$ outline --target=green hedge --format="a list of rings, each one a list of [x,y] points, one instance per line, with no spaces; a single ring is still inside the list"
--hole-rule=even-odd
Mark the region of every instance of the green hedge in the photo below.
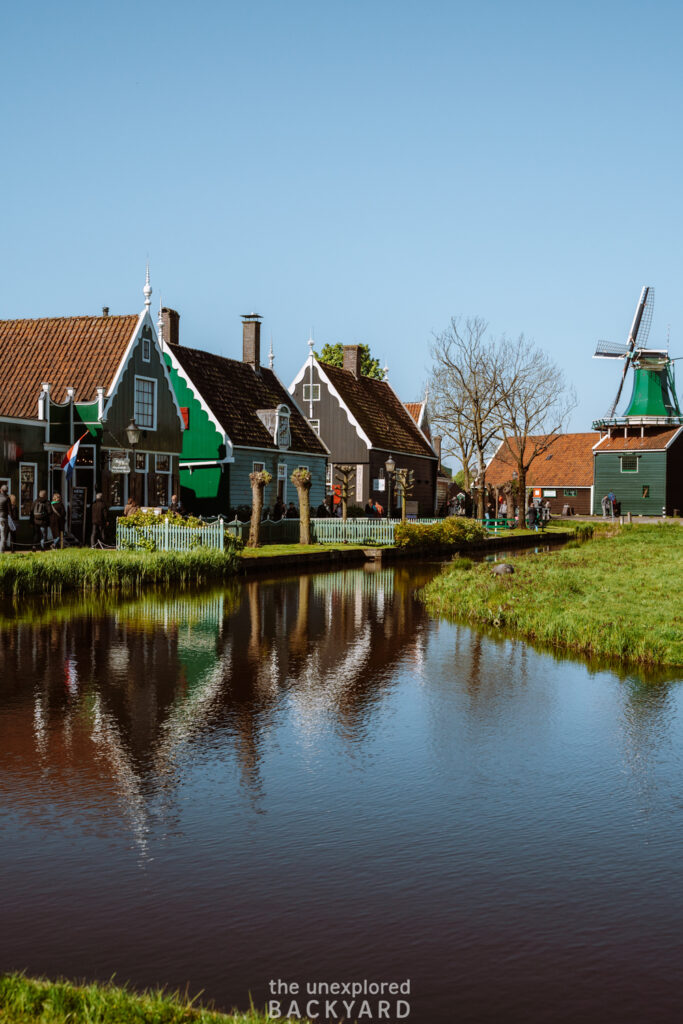
[[[418,524],[409,522],[397,524],[394,536],[396,546],[402,548],[439,549],[454,549],[484,541],[487,536],[486,529],[475,520],[464,517],[449,517],[433,524]]]

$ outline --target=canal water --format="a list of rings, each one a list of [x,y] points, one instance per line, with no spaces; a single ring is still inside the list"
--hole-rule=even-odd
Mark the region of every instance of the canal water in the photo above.
[[[414,594],[440,567],[416,563],[248,582],[205,594],[153,595],[113,604],[24,605],[0,610],[0,969],[26,969],[30,974],[107,979],[201,991],[221,1008],[267,1003],[270,985],[335,983],[402,983],[407,995],[390,995],[391,1019],[423,1024],[461,1022],[678,1021],[682,1013],[681,930],[683,922],[683,689],[677,679],[649,679],[538,652],[527,645],[430,618]],[[379,1019],[378,996],[355,1006],[360,1022]]]

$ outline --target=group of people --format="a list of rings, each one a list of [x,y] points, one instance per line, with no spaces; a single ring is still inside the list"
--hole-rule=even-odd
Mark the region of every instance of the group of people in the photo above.
[[[617,502],[615,493],[611,490],[608,494],[604,495],[601,501],[601,505],[603,518],[618,516],[620,513],[620,504]]]
[[[273,521],[278,521],[282,519],[299,519],[299,511],[291,500],[287,506],[278,496],[271,514],[268,508],[264,509],[264,513],[263,518],[269,518]]]

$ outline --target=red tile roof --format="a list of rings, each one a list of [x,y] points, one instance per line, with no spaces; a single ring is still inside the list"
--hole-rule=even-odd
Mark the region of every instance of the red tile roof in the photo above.
[[[591,487],[593,482],[593,446],[601,439],[598,432],[559,435],[547,450],[533,460],[528,471],[526,482],[528,486],[545,487],[563,486],[574,487]],[[486,482],[492,486],[501,486],[509,482],[516,467],[515,456],[519,446],[516,438],[502,444],[489,464],[486,473]]]
[[[112,382],[138,321],[138,315],[118,316],[88,316],[0,321],[0,415],[33,419],[37,417],[37,405],[42,382],[51,383],[51,398],[57,402],[66,402],[66,387],[74,386],[76,401],[85,402],[95,400],[97,386],[108,388]]]
[[[404,403],[405,407],[409,413],[416,424],[419,425],[420,416],[422,411],[423,403],[419,402],[415,403],[411,402],[409,403]]]
[[[357,377],[351,372],[325,363],[320,365],[321,371],[325,374],[371,442],[372,447],[385,451],[435,458],[435,454],[411,416],[387,382],[364,376]]]
[[[257,375],[248,363],[180,345],[173,345],[171,351],[234,445],[277,449],[273,436],[258,416],[258,410],[273,409],[282,403],[290,408],[291,451],[327,455],[327,450],[296,406],[290,394],[271,370],[261,366]]]
[[[618,434],[614,433],[612,437],[605,436],[597,449],[598,452],[613,451],[634,451],[663,450],[677,432],[681,430],[681,425],[666,429],[654,429],[645,427],[645,436],[642,437],[638,434],[624,438],[622,429]],[[616,432],[620,428],[614,428]],[[639,432],[640,428],[634,428]]]

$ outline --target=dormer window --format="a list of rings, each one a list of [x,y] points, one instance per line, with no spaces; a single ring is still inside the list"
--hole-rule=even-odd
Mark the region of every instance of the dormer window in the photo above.
[[[290,420],[290,411],[288,407],[284,405],[280,405],[277,410],[277,416],[276,443],[280,449],[286,449],[290,447],[291,443]]]

